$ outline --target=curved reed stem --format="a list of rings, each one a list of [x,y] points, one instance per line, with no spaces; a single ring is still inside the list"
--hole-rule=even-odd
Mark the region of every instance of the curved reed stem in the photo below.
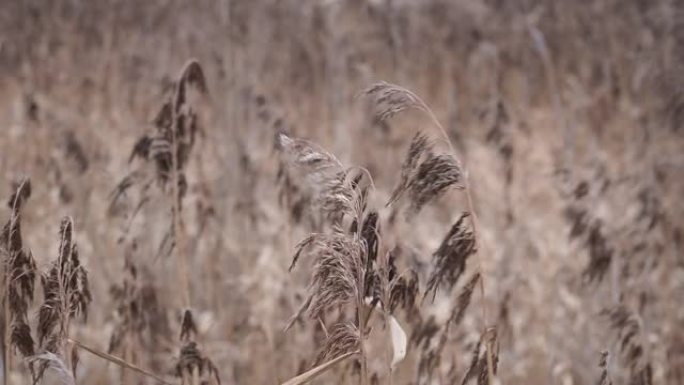
[[[480,251],[481,239],[478,232],[479,226],[479,222],[477,214],[474,209],[470,187],[469,174],[463,163],[457,155],[454,147],[446,131],[433,112],[419,96],[409,90],[399,86],[395,86],[405,92],[417,101],[414,106],[419,110],[427,114],[433,123],[438,129],[448,145],[451,153],[462,168],[464,177],[464,188],[466,196],[467,208],[472,217],[472,224],[473,234],[475,241],[475,253],[477,256],[477,269],[480,274],[479,285],[481,297],[480,298],[482,317],[483,321],[482,330],[484,336],[487,329],[487,317],[485,300],[484,279],[484,273],[482,267],[482,258]],[[485,343],[487,356],[488,382],[491,385],[493,382],[493,362],[492,355],[488,340]]]

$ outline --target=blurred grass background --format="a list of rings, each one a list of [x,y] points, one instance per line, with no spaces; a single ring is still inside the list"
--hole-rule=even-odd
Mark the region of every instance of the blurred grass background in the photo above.
[[[12,183],[27,174],[34,182],[34,195],[25,213],[25,241],[42,266],[55,255],[60,216],[73,215],[84,260],[92,275],[94,302],[88,322],[75,328],[78,338],[105,351],[118,315],[111,288],[123,280],[123,257],[130,242],[120,242],[125,220],[108,214],[109,194],[129,168],[128,157],[136,138],[149,127],[163,96],[188,58],[197,58],[205,69],[211,100],[203,114],[206,129],[191,162],[186,219],[190,236],[193,304],[200,314],[200,333],[226,384],[273,383],[292,377],[315,352],[317,340],[306,327],[283,335],[281,328],[296,308],[307,283],[303,274],[286,274],[293,247],[306,233],[279,204],[273,138],[276,128],[317,141],[349,164],[363,165],[373,173],[380,197],[386,197],[397,177],[405,149],[415,130],[429,124],[412,114],[386,124],[371,120],[356,95],[372,83],[384,79],[415,91],[433,108],[468,167],[482,230],[487,304],[502,333],[499,378],[505,384],[596,384],[600,351],[610,350],[615,383],[627,383],[628,371],[601,310],[623,303],[639,315],[645,341],[645,359],[653,366],[653,384],[672,384],[684,382],[684,250],[682,244],[684,180],[684,8],[677,1],[429,0],[355,0],[299,1],[288,0],[4,1],[0,10],[0,176],[2,196],[10,196]],[[174,308],[174,276],[167,260],[155,258],[155,248],[169,223],[162,205],[154,201],[134,225],[135,258],[150,286],[155,288],[162,317],[176,330],[180,315]],[[440,201],[425,211],[416,226],[394,229],[393,239],[403,239],[417,264],[425,263],[459,210]],[[610,271],[598,282],[586,282],[583,273],[590,262],[591,240],[570,236],[577,224],[598,225],[612,256]],[[162,373],[172,373],[175,332],[140,349],[138,363]],[[119,382],[119,370],[84,356],[79,383]],[[478,332],[477,315],[471,315],[457,335],[453,362],[468,363],[468,344]],[[396,383],[416,383],[410,347],[408,361],[397,370]],[[439,318],[439,300],[432,310]]]

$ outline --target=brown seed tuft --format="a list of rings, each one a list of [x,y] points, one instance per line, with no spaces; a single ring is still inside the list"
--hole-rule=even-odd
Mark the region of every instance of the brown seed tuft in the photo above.
[[[450,154],[434,154],[433,145],[423,133],[419,132],[412,139],[410,146],[402,165],[400,179],[390,195],[387,205],[393,204],[407,191],[410,204],[408,215],[415,215],[430,201],[442,195],[449,187],[453,186],[458,189],[463,189],[462,180],[463,173],[460,163]]]
[[[21,218],[22,208],[31,195],[31,185],[29,179],[25,179],[18,184],[8,203],[12,211],[9,221],[5,224],[0,235],[0,254],[3,258],[5,281],[4,279],[5,288],[2,300],[8,302],[8,312],[5,326],[10,328],[10,338],[9,343],[25,357],[32,356],[34,352],[34,343],[29,325],[28,310],[33,299],[36,273],[36,263],[30,251],[24,248],[21,229]]]
[[[409,90],[399,86],[385,82],[380,82],[375,84],[363,91],[363,95],[370,101],[370,105],[373,116],[377,121],[382,122],[407,109],[412,108],[419,108],[423,105],[419,98]]]
[[[633,312],[624,305],[620,305],[612,309],[603,310],[603,314],[608,317],[611,327],[617,334],[617,338],[620,349],[620,355],[625,364],[629,366],[629,372],[630,384],[639,385],[648,385],[652,384],[652,368],[646,353],[645,348],[646,344],[642,332],[641,321],[637,314]]]
[[[337,323],[331,328],[329,336],[324,347],[319,353],[315,361],[314,366],[318,365],[324,362],[349,352],[357,350],[359,345],[359,333],[358,329],[354,324],[347,322]]]
[[[430,153],[425,161],[421,163],[413,178],[410,182],[408,188],[409,199],[411,203],[410,212],[414,214],[418,213],[426,203],[442,195],[448,187],[453,186],[459,189],[465,188],[460,184],[462,179],[462,172],[459,164],[453,156],[446,154],[435,155]]]
[[[43,350],[57,354],[63,347],[68,337],[68,325],[70,320],[80,315],[86,317],[89,305],[92,299],[89,287],[87,272],[81,264],[79,259],[77,246],[73,240],[74,227],[72,218],[66,216],[62,221],[60,228],[61,238],[58,257],[53,261],[50,270],[42,276],[42,282],[44,294],[44,301],[39,310],[38,331],[39,342]]]
[[[366,251],[362,244],[346,234],[339,232],[331,234],[312,234],[299,244],[291,267],[293,267],[297,260],[303,255],[314,261],[312,279],[309,286],[308,311],[313,319],[320,317],[325,311],[351,302],[357,298],[359,289],[362,285],[359,281],[360,277],[364,277],[363,271]]]
[[[189,310],[185,310],[182,321],[181,328],[180,340],[186,342],[193,339],[197,336],[197,328],[191,311]]]
[[[184,198],[188,190],[188,183],[185,172],[193,148],[197,138],[203,131],[196,106],[188,101],[187,94],[189,87],[193,87],[205,98],[209,93],[202,68],[196,60],[191,60],[185,65],[171,91],[166,97],[158,113],[152,122],[153,128],[139,138],[134,145],[129,158],[129,163],[138,158],[142,160],[142,164],[123,178],[117,185],[111,194],[108,212],[114,214],[123,201],[129,189],[137,186],[141,196],[135,204],[134,217],[149,200],[150,187],[156,183],[165,194],[172,195],[172,217],[167,232],[158,248],[158,255],[170,255],[176,246],[177,236],[181,231],[176,227],[181,227],[179,218]],[[131,218],[127,222],[132,223]]]
[[[192,383],[191,380],[196,372],[200,377],[205,376],[211,378],[216,384],[220,385],[221,383],[218,369],[210,359],[204,356],[194,341],[189,341],[183,345],[180,351],[180,356],[176,364],[176,376],[182,379],[182,384],[188,384]]]
[[[158,298],[158,290],[151,275],[148,271],[135,265],[133,259],[137,246],[134,242],[131,247],[127,248],[125,255],[124,278],[122,283],[111,287],[110,292],[113,300],[116,304],[116,312],[118,320],[110,337],[108,353],[112,353],[120,349],[124,343],[137,343],[147,347],[159,346],[169,340],[171,333],[167,315]]]
[[[590,282],[597,281],[601,282],[611,263],[613,254],[613,250],[609,245],[608,241],[603,233],[601,223],[600,221],[596,221],[590,228],[588,238],[586,242],[589,252],[589,263],[583,273],[584,277]]]
[[[455,326],[459,325],[465,314],[465,312],[469,306],[474,289],[480,278],[480,273],[475,273],[472,277],[464,287],[458,297],[457,304],[453,309],[450,317],[448,322]]]
[[[435,266],[428,281],[425,296],[432,292],[433,300],[439,286],[445,285],[449,288],[454,286],[465,269],[467,258],[476,252],[476,244],[473,232],[466,223],[469,213],[463,213],[455,223],[447,234],[439,247],[432,256],[435,261]]]
[[[345,216],[358,219],[365,208],[365,202],[367,191],[365,184],[361,184],[362,175],[343,168],[342,164],[335,157],[312,142],[301,139],[293,139],[283,133],[278,133],[276,139],[276,145],[281,155],[281,168],[279,172],[281,185],[281,189],[287,189],[283,194],[287,197],[301,196],[306,203],[310,197],[315,208],[324,214],[333,226],[339,226]],[[302,185],[294,187],[298,181],[303,181]],[[305,194],[300,189],[306,190]]]
[[[429,142],[428,138],[421,132],[417,132],[412,140],[405,158],[402,164],[400,178],[398,183],[393,190],[387,205],[391,204],[398,200],[402,194],[408,187],[410,182],[413,178],[421,159],[432,151],[432,146]]]
[[[389,308],[392,314],[398,306],[408,312],[415,308],[415,301],[419,292],[419,280],[418,275],[415,270],[409,269],[406,274],[398,275],[396,266],[394,262],[395,257],[394,254],[390,254],[388,263],[389,263],[390,300]]]
[[[487,355],[491,353],[491,364],[492,362],[491,373],[497,375],[498,363],[498,344],[496,328],[491,327],[486,330],[481,337],[474,350],[469,367],[462,381],[462,385],[464,385],[472,378],[477,378],[477,385],[485,385],[490,384],[488,359]]]

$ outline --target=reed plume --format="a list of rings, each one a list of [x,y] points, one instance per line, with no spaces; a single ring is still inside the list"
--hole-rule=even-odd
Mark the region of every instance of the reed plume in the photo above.
[[[420,98],[405,88],[386,82],[379,82],[371,86],[363,91],[363,95],[370,99],[370,105],[373,115],[378,121],[383,122],[401,112],[411,108],[423,108],[424,104]]]
[[[395,257],[393,253],[389,255],[389,270],[388,274],[390,299],[389,300],[389,309],[392,314],[397,308],[401,308],[410,313],[415,307],[416,303],[416,299],[419,293],[419,278],[418,274],[415,270],[410,269],[404,274],[398,274],[396,266],[394,262]]]
[[[473,352],[470,364],[461,382],[462,385],[466,384],[472,379],[476,379],[478,385],[484,385],[489,384],[497,373],[498,365],[498,344],[496,328],[489,328],[481,336]],[[483,350],[481,345],[485,345],[486,348]]]
[[[172,92],[166,98],[152,123],[153,128],[139,138],[132,148],[129,158],[129,164],[136,159],[142,160],[142,164],[129,173],[118,183],[111,195],[109,212],[113,213],[118,204],[126,195],[130,188],[138,186],[141,192],[141,196],[134,206],[134,217],[144,205],[150,201],[150,187],[155,181],[166,195],[170,196],[172,221],[163,241],[159,246],[159,253],[170,253],[175,249],[177,241],[183,243],[181,213],[183,201],[188,189],[188,184],[185,169],[189,161],[191,152],[199,135],[204,133],[197,107],[189,101],[188,93],[191,88],[196,89],[202,97],[208,97],[208,87],[202,68],[197,60],[190,60],[183,68],[172,88]],[[146,172],[146,166],[152,168],[152,173]]]
[[[408,151],[402,163],[399,181],[391,193],[387,205],[394,203],[408,187],[416,172],[420,161],[426,156],[432,152],[432,145],[427,137],[421,132],[417,132],[411,141]]]
[[[159,289],[150,273],[142,261],[137,263],[134,259],[137,248],[137,241],[126,247],[124,258],[124,275],[121,283],[110,286],[110,294],[115,305],[114,312],[114,328],[110,336],[107,354],[119,354],[127,363],[138,364],[140,358],[148,357],[151,367],[158,367],[161,363],[155,354],[141,355],[140,351],[154,353],[171,341],[171,332],[166,310],[162,305],[159,295]],[[127,382],[128,368],[122,367],[122,382]]]
[[[359,186],[359,175],[351,170],[347,170],[336,157],[308,140],[300,139],[294,139],[281,132],[276,135],[276,148],[280,151],[282,161],[287,167],[287,173],[290,177],[304,181],[304,186],[312,197],[313,208],[321,211],[326,219],[334,226],[340,226],[344,217],[358,217],[363,207],[359,207],[363,200],[364,189]],[[285,171],[280,171],[285,175]]]
[[[129,159],[129,163],[138,157],[147,162],[153,162],[158,182],[164,186],[171,180],[174,167],[179,174],[178,186],[183,196],[186,186],[185,178],[183,171],[198,135],[202,129],[199,124],[197,112],[193,106],[188,103],[187,94],[188,87],[194,87],[203,95],[207,95],[208,89],[203,71],[198,61],[192,60],[185,65],[175,85],[174,92],[163,104],[153,121],[154,131],[140,137],[133,147]]]
[[[309,287],[309,296],[306,301],[308,311],[311,317],[315,319],[322,315],[326,311],[353,302],[358,299],[363,283],[360,278],[365,276],[364,269],[364,262],[366,258],[365,248],[358,241],[346,234],[339,232],[329,234],[312,234],[297,245],[297,250],[290,268],[294,267],[297,261],[302,255],[313,260],[312,278]]]
[[[606,236],[606,232],[604,224],[600,219],[595,217],[587,206],[587,201],[590,191],[590,184],[585,180],[581,180],[576,185],[572,185],[572,190],[569,196],[569,200],[564,210],[564,216],[570,223],[570,227],[569,237],[571,240],[577,238],[581,239],[588,253],[589,261],[585,267],[582,274],[584,279],[587,283],[601,282],[611,265],[615,251],[610,239]]]
[[[624,364],[629,367],[629,383],[632,385],[651,385],[653,382],[653,373],[651,364],[649,358],[645,338],[643,334],[640,318],[625,305],[619,305],[611,309],[604,310],[603,313],[608,319],[611,327],[616,333],[620,354]]]
[[[454,286],[464,271],[468,257],[476,252],[476,244],[473,232],[469,227],[467,220],[470,214],[468,213],[463,213],[451,228],[443,240],[438,249],[434,252],[433,257],[435,261],[433,270],[428,281],[425,295],[432,293],[433,299],[439,286],[444,286],[450,288]]]
[[[34,356],[34,342],[29,324],[28,309],[33,300],[36,272],[36,263],[30,250],[25,249],[21,229],[21,221],[22,209],[31,195],[31,185],[29,179],[24,179],[16,188],[9,200],[8,205],[11,210],[10,218],[0,233],[0,254],[3,264],[3,292],[2,301],[4,305],[4,336],[3,344],[5,348],[4,355],[4,378],[9,379],[11,346],[25,357]],[[33,372],[33,366],[29,365],[31,372]]]
[[[441,362],[444,351],[447,346],[452,327],[457,327],[462,320],[470,304],[473,292],[480,279],[480,273],[475,273],[463,287],[458,295],[457,300],[446,322],[441,328],[433,323],[428,323],[423,326],[424,330],[414,338],[417,343],[423,342],[418,369],[417,378],[417,382],[422,383],[431,383],[433,377]],[[430,344],[430,340],[439,335],[436,345]],[[480,347],[478,343],[476,350],[475,356],[479,355]],[[456,381],[453,378],[452,383]]]
[[[203,384],[211,384],[220,385],[221,383],[217,367],[210,359],[203,355],[194,341],[189,341],[182,346],[175,370],[176,377],[181,378],[181,384],[200,384],[200,377],[207,376],[211,382],[201,382]]]
[[[211,384],[220,385],[221,381],[218,369],[211,359],[202,353],[196,341],[198,330],[191,310],[185,310],[183,316],[181,326],[180,339],[181,343],[180,354],[176,364],[176,377],[180,378],[183,385]]]
[[[462,172],[460,166],[456,160],[451,155],[445,154],[428,154],[427,158],[419,166],[414,178],[409,182],[408,193],[411,204],[411,212],[418,213],[426,203],[437,198],[443,194],[449,187],[453,186],[458,189],[465,189],[461,184]]]
[[[41,276],[44,296],[44,301],[39,310],[37,332],[41,351],[55,354],[63,360],[70,356],[67,346],[69,331],[70,321],[79,316],[87,317],[88,308],[92,300],[90,291],[87,271],[80,261],[77,245],[74,240],[74,225],[72,217],[65,217],[60,226],[60,241],[57,258],[53,261],[48,271]],[[71,368],[74,373],[78,362],[74,355],[76,350],[72,350]],[[50,360],[43,362],[38,372],[38,379],[42,376]]]
[[[343,355],[347,353],[357,351],[359,347],[360,335],[358,328],[353,323],[347,322],[334,324],[331,330],[323,348],[319,353],[316,358],[314,365],[318,365],[324,362]]]
[[[448,154],[435,154],[433,145],[423,133],[418,132],[413,138],[402,164],[399,181],[391,193],[388,206],[398,200],[406,191],[410,204],[409,214],[418,214],[425,204],[441,196],[448,188],[453,186],[458,189],[464,189],[462,182],[462,168],[458,161],[452,156]]]
[[[327,311],[351,305],[355,309],[356,327],[358,331],[358,343],[361,359],[361,384],[368,384],[368,377],[364,345],[364,329],[367,321],[364,302],[366,294],[370,293],[366,286],[367,281],[373,282],[373,274],[368,271],[374,267],[373,260],[377,255],[377,213],[367,212],[368,184],[372,185],[372,180],[365,182],[364,175],[371,176],[363,169],[345,169],[335,157],[311,142],[300,139],[293,139],[281,132],[276,135],[276,146],[293,173],[299,173],[309,189],[313,192],[314,200],[330,222],[330,231],[325,233],[312,233],[297,245],[290,269],[294,268],[301,257],[313,260],[313,264],[307,298],[285,328],[288,329],[301,314],[307,311],[311,318],[321,320]],[[349,223],[348,232],[344,230],[343,223],[346,219]],[[337,345],[332,344],[331,349]]]

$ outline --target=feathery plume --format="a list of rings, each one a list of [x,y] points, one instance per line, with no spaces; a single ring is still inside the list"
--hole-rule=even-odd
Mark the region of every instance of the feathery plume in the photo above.
[[[393,204],[407,191],[410,204],[409,214],[415,215],[430,201],[442,195],[449,187],[453,186],[458,189],[463,189],[463,172],[460,163],[450,154],[435,154],[433,145],[423,133],[419,132],[413,137],[408,151],[402,165],[399,181],[393,190],[388,201],[387,205]]]
[[[485,385],[490,384],[488,359],[487,355],[491,353],[492,366],[491,370],[493,375],[497,375],[498,363],[498,344],[496,327],[487,329],[482,335],[474,350],[470,365],[463,379],[461,384],[464,385],[472,378],[477,378],[477,385]],[[484,350],[482,347],[484,344]]]
[[[390,291],[389,309],[392,314],[399,306],[407,312],[415,308],[415,301],[419,292],[419,280],[418,275],[415,270],[411,269],[410,268],[406,274],[399,275],[394,261],[396,257],[394,253],[390,253],[388,261],[389,269],[388,277],[389,281]]]
[[[448,323],[457,326],[461,322],[470,303],[471,299],[474,289],[480,278],[480,273],[475,273],[468,282],[463,288],[458,297],[457,304],[452,310],[452,312],[449,318]]]
[[[181,349],[179,358],[176,365],[176,377],[181,378],[182,380],[182,384],[189,384],[193,383],[191,379],[197,374],[199,377],[206,376],[212,379],[217,385],[221,384],[218,368],[216,366],[210,359],[204,356],[194,341],[189,341],[184,344]]]
[[[377,121],[382,122],[405,110],[412,108],[422,108],[424,105],[420,98],[405,88],[389,83],[383,81],[374,84],[363,91],[363,95],[370,101],[370,105],[373,116]]]
[[[442,195],[448,187],[454,186],[458,189],[465,188],[460,184],[462,180],[462,173],[460,165],[453,156],[446,154],[441,154],[437,155],[429,153],[426,158],[420,165],[414,176],[410,182],[408,188],[409,199],[411,203],[411,212],[415,214],[419,212],[426,203]]]
[[[194,320],[191,310],[185,310],[182,321],[181,326],[180,341],[189,341],[193,339],[197,334],[197,327]]]
[[[282,175],[281,182],[293,183],[292,178],[305,181],[305,188],[310,191],[313,200],[313,204],[323,212],[333,225],[340,225],[345,216],[356,219],[360,218],[365,206],[365,201],[367,190],[361,183],[362,175],[344,169],[341,163],[335,157],[312,142],[302,139],[294,139],[283,133],[278,133],[276,137],[276,148],[280,151],[282,163],[288,167],[279,171]]]
[[[346,234],[339,232],[331,234],[312,234],[298,245],[291,268],[293,268],[297,260],[303,255],[314,260],[312,279],[309,287],[308,310],[311,317],[315,319],[322,315],[325,311],[351,302],[357,298],[360,285],[359,279],[364,276],[364,262],[366,258],[366,251],[362,244]]]
[[[432,152],[432,146],[427,137],[421,132],[417,132],[414,136],[411,142],[407,153],[402,164],[399,182],[397,184],[393,190],[387,203],[388,206],[398,200],[404,191],[408,188],[410,180],[412,179],[422,158]]]
[[[612,259],[613,251],[602,231],[601,222],[597,220],[590,228],[586,244],[589,251],[589,263],[586,267],[583,273],[584,277],[590,282],[596,280],[601,281],[610,266]]]
[[[357,351],[359,344],[359,329],[353,324],[348,322],[336,323],[331,329],[329,336],[324,347],[319,353],[315,361],[314,366],[316,366],[324,362],[350,352]]]
[[[602,312],[608,317],[612,329],[616,331],[622,359],[629,367],[629,378],[630,384],[637,385],[652,385],[652,367],[646,355],[645,338],[642,333],[642,328],[640,320],[637,314],[633,312],[624,305],[619,305],[612,309],[607,309]]]
[[[5,342],[10,344],[25,357],[34,355],[34,343],[28,321],[28,308],[33,300],[36,272],[36,263],[30,251],[24,248],[21,230],[21,218],[22,208],[31,195],[31,185],[29,179],[24,179],[16,188],[8,203],[11,210],[11,216],[0,233],[0,255],[6,255],[3,262],[4,266],[5,284],[3,299],[7,305],[6,323],[5,327],[9,327],[10,339]]]
[[[468,227],[465,220],[469,217],[469,213],[463,213],[455,223],[447,234],[439,247],[432,256],[435,261],[435,267],[429,278],[425,295],[432,293],[434,300],[438,286],[445,285],[450,288],[454,286],[465,269],[466,262],[469,256],[476,252],[476,242],[472,231]]]
[[[69,324],[72,319],[79,316],[87,317],[88,308],[92,298],[89,288],[88,275],[86,269],[81,265],[77,246],[74,240],[74,226],[72,217],[65,217],[60,226],[60,241],[57,258],[53,261],[49,270],[41,278],[44,295],[44,301],[39,310],[38,319],[38,339],[42,352],[52,353],[60,357],[67,357],[67,340],[69,336]],[[36,378],[37,382],[44,374],[46,369],[51,362],[42,360]],[[71,366],[74,371],[75,366]]]

